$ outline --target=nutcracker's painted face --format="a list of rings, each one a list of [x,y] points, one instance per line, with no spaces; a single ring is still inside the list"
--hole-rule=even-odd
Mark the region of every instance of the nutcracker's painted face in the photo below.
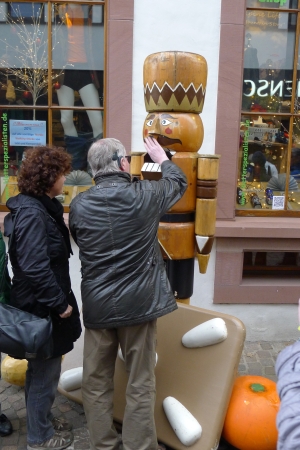
[[[201,146],[204,132],[202,122],[200,117],[198,114],[190,113],[164,113],[149,113],[144,123],[143,134],[145,138],[151,136],[155,138],[162,147],[179,152],[197,152]]]

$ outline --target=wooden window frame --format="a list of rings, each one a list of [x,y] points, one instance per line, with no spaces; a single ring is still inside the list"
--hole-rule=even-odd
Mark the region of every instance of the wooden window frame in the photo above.
[[[104,133],[104,137],[113,137],[120,140],[129,152],[131,147],[132,107],[132,71],[133,49],[133,34],[134,0],[108,0],[104,1],[92,0],[72,0],[72,3],[99,5],[103,5],[104,10],[105,42],[105,47],[104,58],[105,63],[104,88],[104,105],[99,109],[104,111],[104,121],[103,125]],[[48,106],[35,106],[36,110],[48,110],[48,126],[49,144],[52,145],[52,114],[53,110],[69,109],[77,111],[91,109],[95,108],[73,107],[68,107],[64,108],[56,105],[52,105],[52,84],[49,79],[48,92]],[[33,106],[5,105],[5,109],[32,109]],[[51,12],[50,8],[52,3],[66,3],[59,0],[44,0]],[[49,27],[49,43],[48,54],[51,54],[51,27]],[[5,205],[0,205],[0,211],[8,211]],[[28,3],[27,1],[21,0],[18,3]],[[65,207],[65,212],[69,211],[69,207]]]

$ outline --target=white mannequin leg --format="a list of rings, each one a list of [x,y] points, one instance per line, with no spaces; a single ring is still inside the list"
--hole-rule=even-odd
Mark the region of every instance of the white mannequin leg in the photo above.
[[[77,131],[74,125],[73,118],[73,110],[61,110],[61,123],[63,127],[65,135],[78,137]],[[57,91],[58,100],[60,106],[74,106],[74,90],[67,86],[63,85]]]
[[[79,93],[84,106],[87,107],[100,107],[100,103],[97,89],[93,83],[92,83],[85,86],[79,90]],[[93,136],[96,137],[103,132],[102,115],[101,111],[92,111],[88,110],[87,112],[93,132]]]

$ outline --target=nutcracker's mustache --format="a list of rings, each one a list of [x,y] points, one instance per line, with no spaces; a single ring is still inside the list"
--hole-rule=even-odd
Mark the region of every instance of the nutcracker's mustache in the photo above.
[[[149,133],[150,137],[152,134],[154,138],[155,137],[158,143],[163,147],[167,147],[177,143],[182,144],[181,140],[179,139],[173,139],[166,136],[153,133]]]

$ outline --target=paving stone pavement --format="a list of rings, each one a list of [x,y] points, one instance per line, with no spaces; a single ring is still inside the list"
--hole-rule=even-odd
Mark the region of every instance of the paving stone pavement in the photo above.
[[[12,435],[2,438],[0,436],[0,450],[26,450],[26,414],[24,388],[12,385],[3,380],[0,380],[0,400],[2,411],[11,420],[13,427],[13,431]],[[245,342],[238,370],[239,375],[259,375],[270,379],[276,382],[276,377],[274,367],[278,353],[287,346],[292,344],[296,341],[285,341],[283,342]],[[88,433],[85,415],[82,406],[74,402],[68,400],[58,392],[53,407],[53,414],[57,417],[63,417],[73,423],[74,442],[67,450],[90,450]],[[234,450],[234,447],[221,440],[218,450]],[[166,447],[166,450],[173,450],[170,448]]]

